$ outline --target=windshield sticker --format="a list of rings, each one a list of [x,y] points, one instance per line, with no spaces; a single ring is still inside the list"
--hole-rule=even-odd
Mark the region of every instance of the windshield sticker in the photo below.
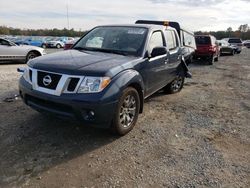
[[[145,33],[145,29],[129,29],[128,32],[128,34],[137,34],[141,35]]]

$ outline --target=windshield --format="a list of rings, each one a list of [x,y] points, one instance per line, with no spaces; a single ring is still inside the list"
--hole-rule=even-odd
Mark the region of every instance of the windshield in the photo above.
[[[204,45],[211,44],[210,37],[206,36],[197,36],[195,37],[196,43],[196,44],[200,45]]]
[[[227,42],[232,43],[241,43],[243,42],[239,39],[229,39],[229,41]]]
[[[73,48],[73,49],[84,50],[99,51],[109,53],[116,53],[126,55],[132,55],[139,56],[143,49],[143,48],[147,34],[147,30],[146,28],[136,27],[128,27],[122,26],[124,27],[116,26],[108,26],[106,27],[98,27],[94,29],[81,39]]]

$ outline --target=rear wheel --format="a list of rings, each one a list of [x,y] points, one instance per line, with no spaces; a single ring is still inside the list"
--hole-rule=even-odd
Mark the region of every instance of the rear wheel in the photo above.
[[[235,52],[233,49],[231,52],[232,57],[233,55],[234,57]]]
[[[179,92],[180,92],[183,87],[185,79],[186,78],[182,75],[178,75],[173,81],[166,86],[165,85],[164,92],[167,93],[173,94]]]
[[[124,90],[122,95],[119,100],[115,115],[112,123],[112,129],[116,134],[123,135],[127,134],[128,132],[132,130],[136,123],[138,118],[139,112],[140,102],[139,95],[136,89],[132,88],[133,87],[129,87]]]
[[[57,49],[60,49],[61,47],[60,43],[59,45],[58,43],[56,46]]]
[[[213,65],[215,60],[214,56],[213,56],[211,57],[210,57],[209,61],[209,65]]]
[[[216,57],[215,56],[214,61],[218,62],[220,54],[219,52]]]

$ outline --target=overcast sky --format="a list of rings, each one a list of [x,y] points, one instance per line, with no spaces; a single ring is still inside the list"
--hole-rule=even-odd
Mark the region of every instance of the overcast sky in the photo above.
[[[22,28],[31,28],[35,29],[42,28],[60,28],[68,27],[67,20],[67,5],[68,3],[69,17],[69,27],[78,30],[87,30],[97,25],[128,23],[133,23],[136,19],[168,20],[177,21],[187,28],[196,31],[200,30],[207,31],[226,30],[230,25],[235,31],[242,24],[250,24],[250,0],[0,0],[0,25]]]

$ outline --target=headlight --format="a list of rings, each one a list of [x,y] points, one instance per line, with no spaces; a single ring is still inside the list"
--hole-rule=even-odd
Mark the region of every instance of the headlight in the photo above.
[[[23,73],[23,77],[27,82],[31,83],[29,72],[29,69],[27,68],[25,68]]]
[[[100,92],[110,83],[111,79],[108,77],[85,77],[80,85],[78,89],[78,93],[95,93]]]

